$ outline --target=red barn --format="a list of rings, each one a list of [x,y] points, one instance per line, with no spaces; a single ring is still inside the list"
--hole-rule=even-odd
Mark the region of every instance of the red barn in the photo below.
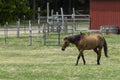
[[[90,18],[91,22],[90,25],[90,29],[95,29],[96,30],[100,29],[100,26],[105,25],[114,25],[119,27],[120,29],[120,0],[90,0]]]

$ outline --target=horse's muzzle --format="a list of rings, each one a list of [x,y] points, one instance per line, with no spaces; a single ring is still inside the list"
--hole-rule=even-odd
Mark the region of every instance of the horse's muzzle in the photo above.
[[[63,48],[60,49],[63,51],[65,51],[65,49]]]

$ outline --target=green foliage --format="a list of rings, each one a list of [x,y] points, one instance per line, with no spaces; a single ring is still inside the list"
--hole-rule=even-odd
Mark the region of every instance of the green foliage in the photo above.
[[[1,25],[5,24],[6,21],[9,22],[15,21],[19,18],[21,18],[21,16],[26,15],[29,11],[30,13],[30,9],[28,8],[29,4],[28,5],[28,0],[0,0],[0,24],[3,24]]]

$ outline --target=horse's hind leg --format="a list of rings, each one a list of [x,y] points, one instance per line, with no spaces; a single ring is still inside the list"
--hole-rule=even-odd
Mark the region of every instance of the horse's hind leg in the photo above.
[[[101,55],[97,55],[97,64],[100,65],[100,61]]]
[[[101,52],[102,48],[99,48],[97,56],[97,64],[100,65],[100,64]]]
[[[98,51],[96,47],[94,50],[98,56]]]
[[[101,55],[101,49],[97,50],[97,48],[95,48],[94,51],[96,52],[97,56],[97,64],[100,65],[100,61]]]
[[[82,57],[84,65],[86,64],[86,62],[83,54],[82,53]]]

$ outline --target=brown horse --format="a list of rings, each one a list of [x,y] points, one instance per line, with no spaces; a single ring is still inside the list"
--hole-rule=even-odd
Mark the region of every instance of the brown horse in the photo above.
[[[79,54],[77,58],[76,65],[78,65],[79,60],[82,55],[83,64],[84,63],[85,64],[86,63],[83,52],[85,50],[89,50],[93,49],[97,54],[97,64],[100,65],[100,61],[101,55],[102,47],[104,47],[104,52],[106,57],[108,57],[107,52],[108,48],[107,50],[107,44],[105,38],[100,34],[95,33],[97,34],[95,34],[87,35],[83,33],[78,34],[80,35],[69,36],[64,38],[62,47],[62,51],[64,51],[66,47],[68,47],[70,43],[75,44],[78,50],[79,50]]]

